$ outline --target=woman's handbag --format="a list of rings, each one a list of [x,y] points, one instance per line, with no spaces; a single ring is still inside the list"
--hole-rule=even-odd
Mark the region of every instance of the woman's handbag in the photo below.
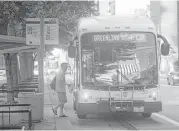
[[[51,89],[55,91],[56,83],[56,75],[51,82],[50,85]]]

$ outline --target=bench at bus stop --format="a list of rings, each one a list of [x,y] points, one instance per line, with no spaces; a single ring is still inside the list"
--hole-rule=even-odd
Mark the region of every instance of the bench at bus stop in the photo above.
[[[28,104],[16,104],[18,103],[12,104],[4,103],[3,105],[1,102],[0,107],[1,108],[0,112],[2,120],[2,124],[0,126],[0,130],[16,129],[27,129],[31,130],[33,126],[32,121],[32,111],[30,106],[32,105]],[[12,121],[11,123],[11,116],[10,114],[14,114],[15,113],[28,113],[28,127],[25,127],[24,124],[20,124],[20,122],[17,126],[17,124],[14,125]],[[9,114],[9,115],[8,118],[8,124],[3,124],[5,123],[4,121],[4,117],[7,117],[3,115],[5,114]],[[12,107],[29,107],[26,109],[15,109]],[[5,110],[3,110],[1,109],[4,108],[9,108]]]
[[[25,80],[18,83],[17,86],[19,88],[15,88],[11,91],[16,92],[36,92],[38,88],[38,78],[36,77],[32,78],[29,78]],[[28,113],[29,115],[28,114],[29,119],[28,124],[29,122],[29,129],[33,128],[32,127],[32,117],[31,108],[30,110],[31,105],[29,104],[18,104],[18,103],[10,105],[8,104],[2,104],[1,102],[0,107],[8,107],[10,109],[10,107],[20,106],[24,106],[28,107],[28,109],[12,110],[12,108],[9,112],[9,110],[1,111],[0,112],[1,114],[8,113],[9,113],[9,117],[12,112],[12,114],[17,113]],[[0,129],[19,129],[19,128],[16,124],[15,126],[13,125],[2,125],[1,124]],[[4,83],[0,88],[0,93],[7,93],[8,91],[7,87],[8,87],[7,83]],[[9,124],[10,122],[10,117],[9,119]]]
[[[36,92],[38,88],[38,78],[36,77],[32,77],[34,78],[29,78],[25,80],[18,83],[17,86],[18,88],[13,89],[13,91],[18,92]],[[8,86],[6,82],[5,84],[3,84],[0,88],[0,89],[1,94],[3,92],[7,92],[7,88]]]

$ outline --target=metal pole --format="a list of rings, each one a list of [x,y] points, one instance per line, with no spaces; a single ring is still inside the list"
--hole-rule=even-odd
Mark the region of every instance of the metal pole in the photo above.
[[[158,14],[158,26],[159,34],[163,33],[161,31],[161,8],[160,10],[161,6],[161,2],[159,0],[159,4],[158,11],[159,9]]]
[[[39,69],[39,79],[40,93],[41,93],[43,94],[42,107],[42,115],[44,119],[44,54],[45,49],[44,36],[44,18],[40,18],[40,47],[39,52],[38,63],[39,67],[38,65]]]
[[[178,49],[178,64],[179,62],[179,1],[175,1],[177,2],[177,35]]]

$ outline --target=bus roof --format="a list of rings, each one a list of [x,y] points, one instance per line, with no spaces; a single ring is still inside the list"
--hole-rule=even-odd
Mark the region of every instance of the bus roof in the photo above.
[[[134,32],[137,28],[137,32],[138,30],[152,32],[156,32],[155,26],[151,19],[147,17],[143,16],[127,15],[123,16],[98,16],[87,18],[83,18],[79,20],[78,30],[80,31],[83,30],[92,31],[96,31],[101,29],[110,28],[114,29],[117,28],[118,30],[122,28],[123,26],[126,27],[126,26],[132,28],[129,31],[133,30]]]

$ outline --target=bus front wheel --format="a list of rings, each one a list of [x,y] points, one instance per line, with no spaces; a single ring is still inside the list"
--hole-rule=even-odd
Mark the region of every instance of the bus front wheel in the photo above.
[[[76,110],[76,103],[74,99],[73,102],[73,109]]]
[[[147,118],[151,117],[152,113],[142,113],[142,116],[146,118]]]

